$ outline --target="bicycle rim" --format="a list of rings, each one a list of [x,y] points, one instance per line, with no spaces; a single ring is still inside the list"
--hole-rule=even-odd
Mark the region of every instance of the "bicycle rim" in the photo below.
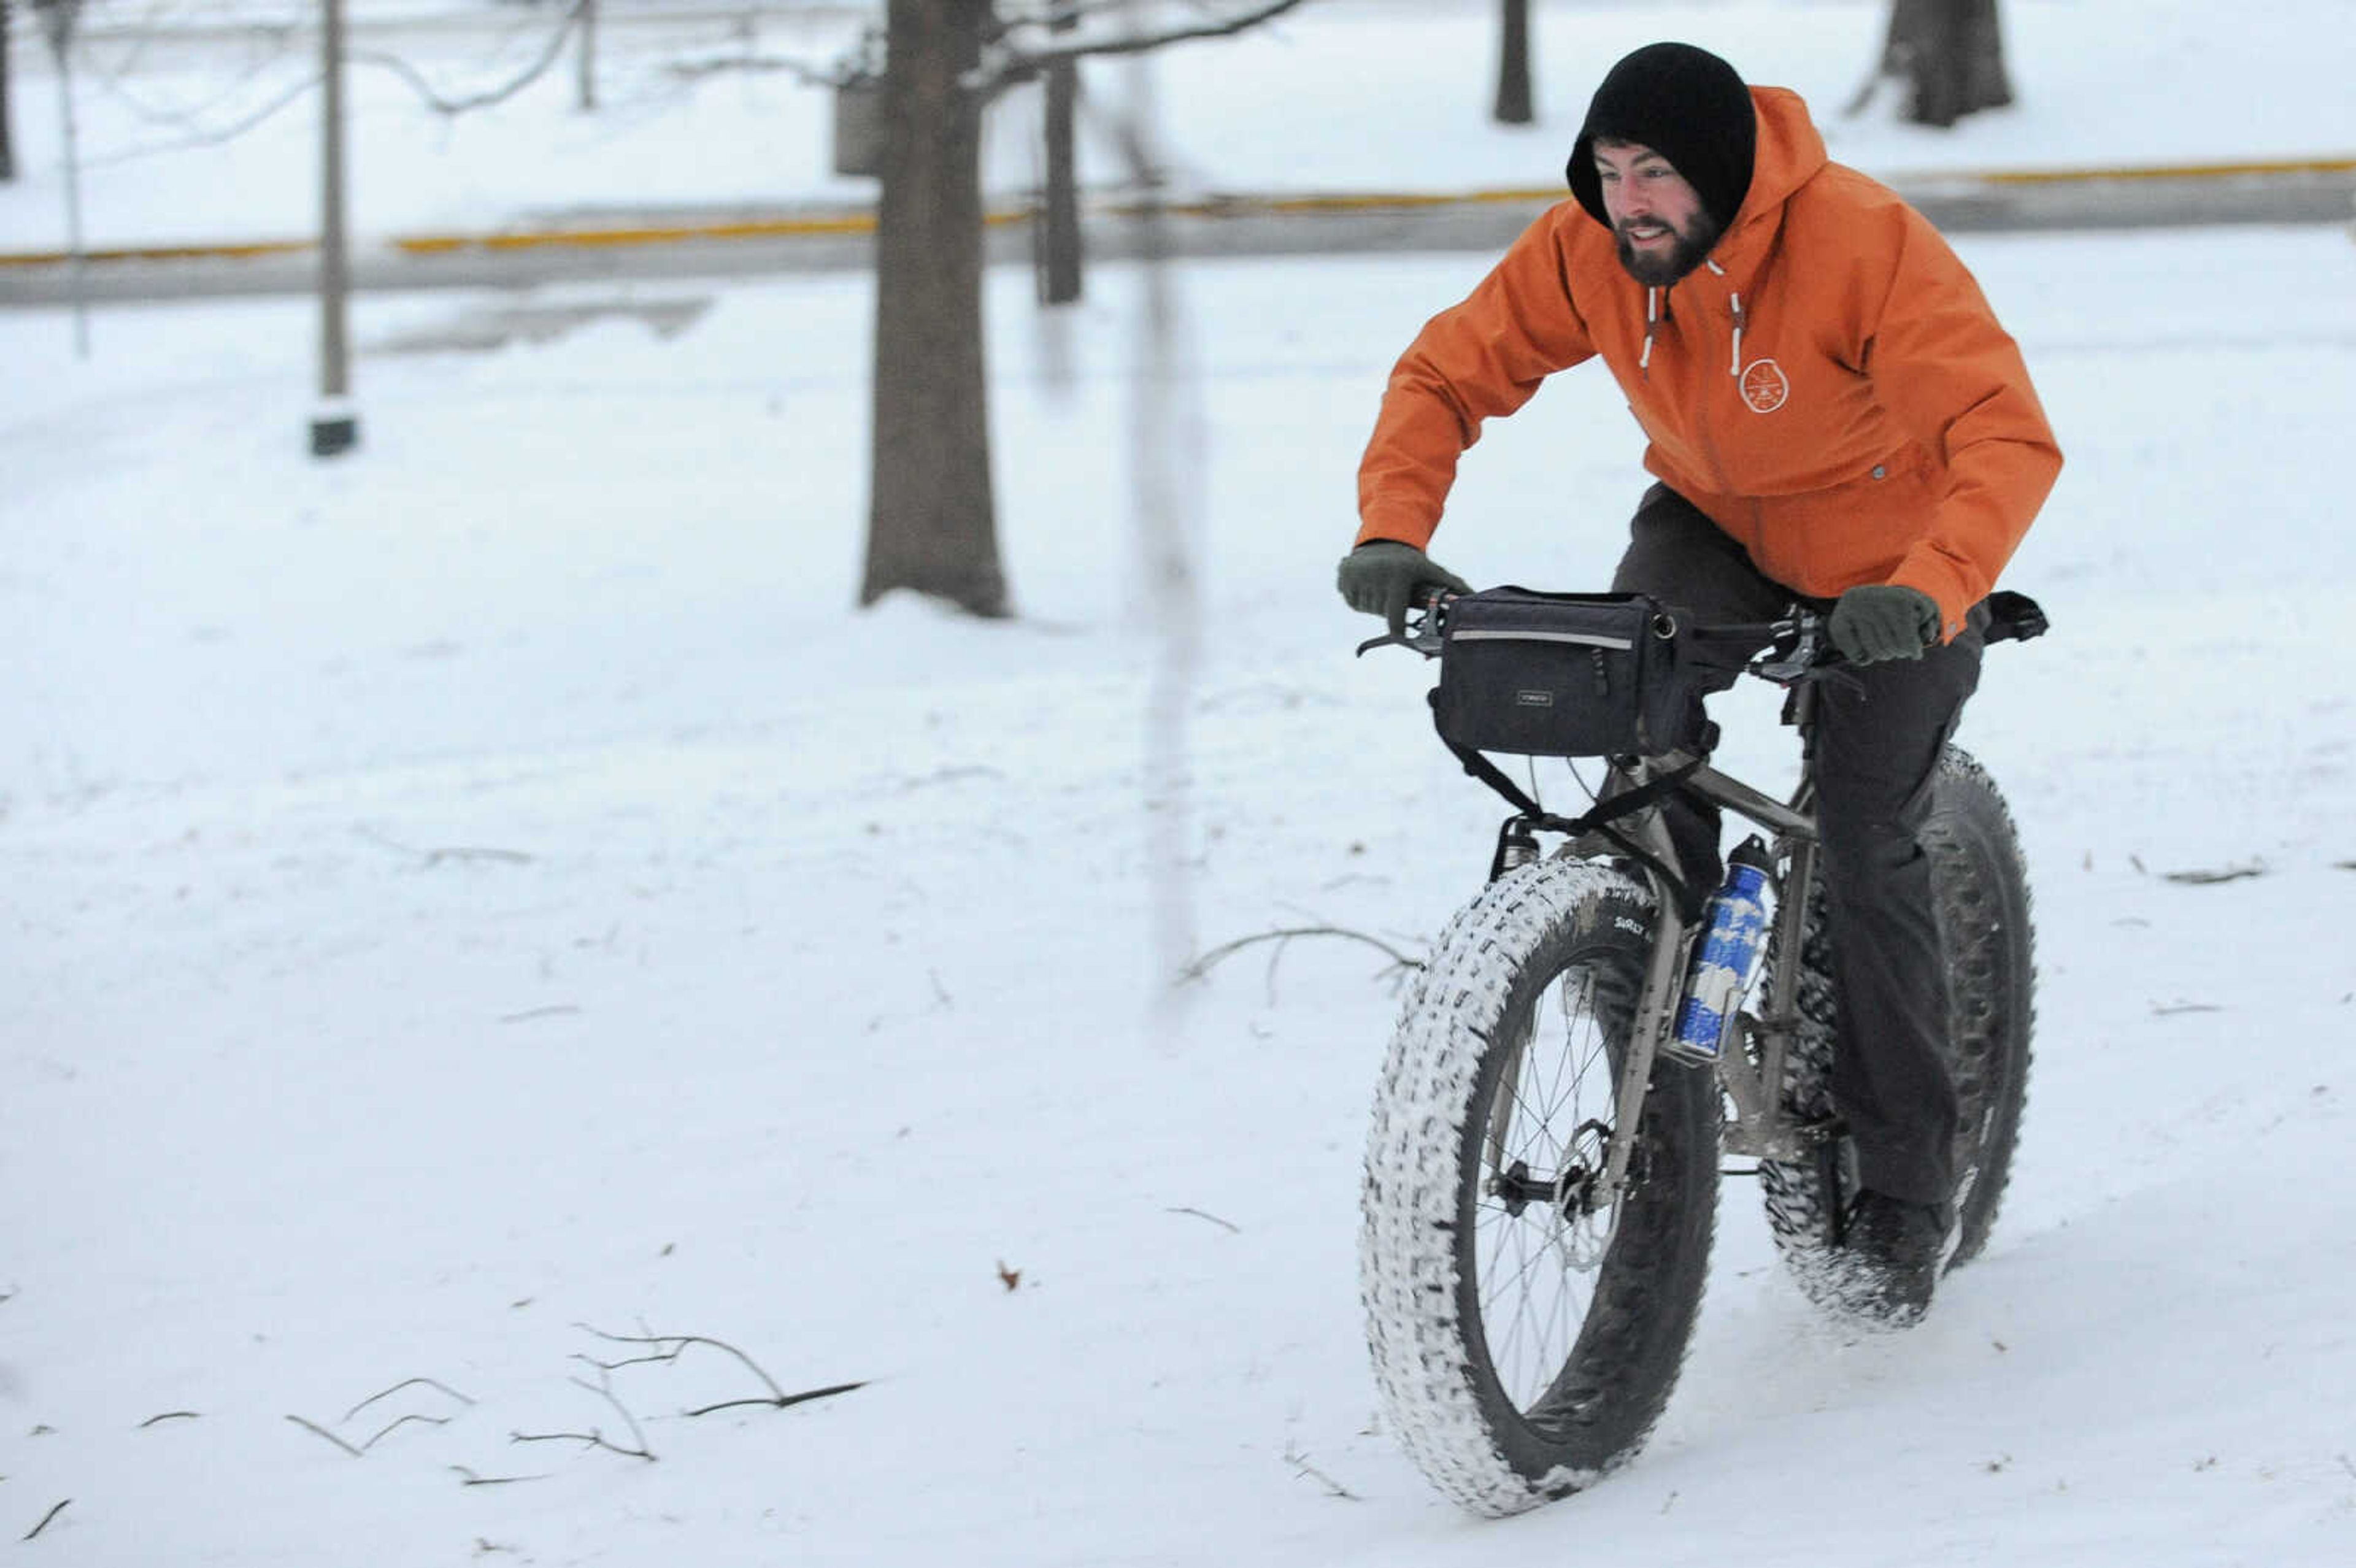
[[[1470,1283],[1479,1339],[1503,1398],[1522,1419],[1544,1433],[1575,1415],[1579,1380],[1568,1376],[1617,1226],[1622,1204],[1597,1204],[1592,1196],[1611,1138],[1620,1049],[1601,1013],[1624,980],[1586,962],[1567,970],[1547,987],[1517,1040],[1496,1055],[1478,1154],[1464,1160],[1462,1199],[1472,1240]]]

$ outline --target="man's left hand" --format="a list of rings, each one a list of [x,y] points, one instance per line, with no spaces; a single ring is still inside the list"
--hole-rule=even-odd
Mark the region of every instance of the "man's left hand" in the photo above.
[[[1850,588],[1840,594],[1829,616],[1827,630],[1834,646],[1852,663],[1864,665],[1890,660],[1917,658],[1938,639],[1941,614],[1935,601],[1919,590],[1898,584],[1867,584]]]

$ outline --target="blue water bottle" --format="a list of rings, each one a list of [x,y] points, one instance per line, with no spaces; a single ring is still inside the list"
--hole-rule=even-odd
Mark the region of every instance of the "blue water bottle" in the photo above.
[[[1725,881],[1705,909],[1705,928],[1697,943],[1687,987],[1668,1047],[1672,1054],[1693,1062],[1714,1063],[1719,1058],[1731,1019],[1756,976],[1764,945],[1772,886],[1772,858],[1762,840],[1752,835],[1730,856]]]

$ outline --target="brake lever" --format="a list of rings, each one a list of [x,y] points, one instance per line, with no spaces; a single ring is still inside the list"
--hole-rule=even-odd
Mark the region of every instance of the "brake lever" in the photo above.
[[[1440,642],[1438,636],[1419,629],[1407,634],[1387,634],[1358,644],[1355,656],[1361,656],[1376,648],[1392,645],[1408,648],[1428,657],[1434,656],[1440,652]]]
[[[1355,656],[1361,656],[1376,648],[1392,645],[1407,647],[1428,658],[1437,656],[1441,649],[1442,639],[1439,623],[1449,595],[1435,592],[1413,608],[1409,619],[1408,629],[1402,633],[1387,633],[1357,645]]]
[[[1775,624],[1776,653],[1752,660],[1749,667],[1750,673],[1778,684],[1789,684],[1814,671],[1826,654],[1822,640],[1823,618],[1806,611]]]

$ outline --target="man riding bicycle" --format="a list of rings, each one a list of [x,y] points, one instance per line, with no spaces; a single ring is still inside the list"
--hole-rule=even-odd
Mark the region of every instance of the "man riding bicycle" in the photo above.
[[[1464,301],[1430,319],[1393,369],[1359,475],[1361,528],[1338,576],[1347,603],[1399,625],[1421,591],[1468,587],[1425,554],[1461,458],[1485,419],[1515,412],[1551,373],[1601,356],[1649,439],[1644,465],[1656,480],[1639,503],[1613,590],[1648,594],[1702,622],[1772,621],[1795,599],[1829,609],[1829,636],[1856,668],[1821,692],[1814,761],[1838,1008],[1834,1102],[1858,1152],[1858,1191],[1845,1221],[1844,1246],[1887,1317],[1912,1323],[1929,1304],[1954,1225],[1956,1091],[1943,1054],[1948,1006],[1922,828],[1934,765],[1977,681],[1989,591],[2054,484],[2062,458],[2019,355],[1968,272],[1930,223],[1886,187],[1830,160],[1802,99],[1783,88],[1747,88],[1729,63],[1689,45],[1662,42],[1619,61],[1596,93],[1566,168],[1573,197],[1541,215]],[[1687,882],[1707,891],[1718,880],[1716,811],[1679,796],[1669,810]]]

